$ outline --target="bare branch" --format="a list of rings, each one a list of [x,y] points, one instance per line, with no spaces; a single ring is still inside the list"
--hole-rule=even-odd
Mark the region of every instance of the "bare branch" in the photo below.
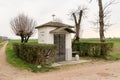
[[[93,24],[99,26],[96,28],[99,28],[100,41],[102,42],[106,41],[105,40],[104,32],[108,30],[108,29],[112,24],[111,25],[109,19],[111,15],[111,13],[110,15],[111,11],[110,9],[109,11],[110,6],[113,4],[117,4],[117,2],[114,2],[117,0],[112,0],[106,3],[104,7],[103,6],[103,2],[102,4],[103,0],[97,0],[99,9],[99,13],[98,20],[97,20],[94,22],[92,22]],[[91,2],[92,0],[89,1]],[[98,24],[100,25],[97,25]]]
[[[77,23],[77,19],[75,13],[72,13],[75,23],[76,25]]]
[[[32,34],[34,34],[36,23],[35,21],[27,16],[26,16],[23,14],[19,14],[19,15],[10,21],[11,27],[13,31],[16,35],[21,37],[21,42],[27,42],[29,38],[29,36],[30,38]]]
[[[111,0],[111,1],[106,3],[103,10],[105,11],[107,9],[112,5],[114,4],[118,4],[119,3],[115,2],[117,0]]]
[[[87,8],[83,6],[84,7],[79,6],[81,7],[78,7],[78,9],[74,11],[71,12],[71,15],[75,24],[76,30],[75,40],[79,41],[80,37],[81,25],[82,19],[85,14],[85,12],[87,9]]]

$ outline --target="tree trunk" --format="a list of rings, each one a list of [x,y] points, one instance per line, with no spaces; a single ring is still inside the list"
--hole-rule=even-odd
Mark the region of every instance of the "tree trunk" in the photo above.
[[[76,24],[76,33],[75,40],[78,41],[80,40],[79,34],[80,32],[80,25],[78,24]]]
[[[20,36],[21,38],[21,43],[24,43],[24,36],[21,32]]]
[[[24,43],[24,38],[25,37],[21,36],[21,43]]]
[[[30,36],[27,36],[25,39],[25,43],[27,43],[29,39]]]
[[[80,30],[81,26],[80,26],[83,14],[83,10],[80,10],[79,15],[78,21],[75,14],[76,13],[73,13],[73,17],[75,22],[76,30],[75,40],[78,41],[80,40]]]
[[[99,28],[100,41],[102,42],[105,42],[104,29],[104,14],[103,9],[102,0],[98,0],[99,12],[99,22],[100,28],[99,26],[100,30]]]

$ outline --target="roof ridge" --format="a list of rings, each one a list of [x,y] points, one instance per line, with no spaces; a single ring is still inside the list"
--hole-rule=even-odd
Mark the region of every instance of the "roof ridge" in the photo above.
[[[37,28],[46,27],[67,27],[74,28],[74,26],[73,26],[59,22],[55,22],[49,21],[51,22],[48,22],[39,26],[35,27]]]

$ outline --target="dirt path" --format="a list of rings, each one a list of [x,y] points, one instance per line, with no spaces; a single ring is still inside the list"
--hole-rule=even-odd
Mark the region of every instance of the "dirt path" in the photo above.
[[[8,42],[5,42],[3,47],[0,50],[0,80],[120,80],[120,61],[109,62],[105,62],[101,61],[87,64],[82,65],[70,66],[63,67],[59,70],[54,71],[45,73],[34,73],[24,70],[20,70],[13,67],[6,62],[5,50],[7,43]]]

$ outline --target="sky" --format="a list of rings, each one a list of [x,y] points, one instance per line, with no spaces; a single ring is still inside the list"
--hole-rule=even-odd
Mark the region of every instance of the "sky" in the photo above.
[[[96,28],[96,26],[92,24],[91,25],[91,21],[94,21],[97,14],[98,9],[97,4],[97,0],[93,0],[93,2],[89,3],[88,1],[90,0],[0,0],[0,32],[0,36],[6,36],[10,38],[11,39],[15,38],[13,39],[19,38],[19,36],[16,36],[11,29],[10,22],[14,17],[18,16],[18,14],[25,13],[23,14],[27,15],[35,20],[36,20],[38,26],[39,25],[46,23],[53,20],[52,16],[53,14],[57,15],[54,17],[57,18],[61,19],[63,23],[69,24],[74,26],[74,22],[70,19],[70,15],[68,15],[71,11],[77,9],[79,5],[80,6],[84,5],[88,7],[86,14],[87,17],[84,18],[84,22],[83,20],[81,25],[82,29],[82,32],[81,37],[84,38],[98,38],[99,36],[99,35],[98,31],[94,31],[93,27],[94,28]],[[111,13],[111,15],[110,20],[113,25],[110,27],[108,29],[105,33],[105,36],[108,37],[120,37],[120,3],[116,4],[114,4],[110,7]],[[32,38],[37,38],[37,30],[36,33]],[[103,3],[104,5],[106,1],[107,2],[110,0],[102,0],[104,1]],[[120,2],[120,0],[116,0],[116,2]]]

